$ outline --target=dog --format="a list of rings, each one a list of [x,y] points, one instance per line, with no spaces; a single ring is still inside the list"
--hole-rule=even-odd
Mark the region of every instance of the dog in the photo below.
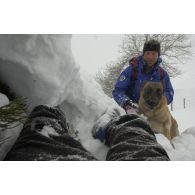
[[[143,85],[141,89],[139,103],[139,114],[143,114],[146,116],[151,127],[154,132],[163,134],[170,140],[179,134],[177,121],[174,119],[170,112],[168,107],[167,102],[166,96],[163,95],[163,83],[161,82],[154,82],[148,81],[143,84]]]

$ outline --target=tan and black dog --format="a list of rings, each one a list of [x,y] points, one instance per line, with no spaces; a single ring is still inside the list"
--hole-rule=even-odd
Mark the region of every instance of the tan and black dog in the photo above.
[[[173,137],[179,135],[178,126],[177,122],[176,121],[172,116],[169,110],[166,97],[163,94],[163,86],[162,82],[151,82],[149,81],[144,83],[142,88],[141,91],[139,103],[139,112],[140,114],[144,114],[147,118],[154,132],[160,133],[164,134],[170,141]]]

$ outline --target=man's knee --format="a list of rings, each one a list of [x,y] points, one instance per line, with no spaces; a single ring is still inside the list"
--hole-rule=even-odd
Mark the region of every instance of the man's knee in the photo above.
[[[28,119],[24,126],[24,129],[39,130],[40,130],[45,126],[50,126],[54,128],[57,132],[61,134],[68,133],[68,127],[69,129],[68,123],[66,119],[65,115],[59,108],[55,107],[51,107],[44,105],[38,105],[40,106],[36,106],[30,114]]]

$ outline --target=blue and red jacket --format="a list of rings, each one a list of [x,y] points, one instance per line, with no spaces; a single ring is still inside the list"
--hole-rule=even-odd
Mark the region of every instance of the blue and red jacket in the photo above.
[[[136,79],[132,79],[132,75],[134,72],[132,63],[123,71],[122,72],[117,80],[113,91],[112,94],[116,102],[122,107],[126,101],[131,100],[135,103],[138,103],[140,96],[140,89],[143,81],[147,81],[160,82],[162,79],[164,86],[164,95],[165,95],[167,99],[167,103],[170,104],[173,100],[174,91],[171,83],[170,80],[168,73],[163,69],[163,78],[161,78],[161,73],[162,67],[161,69],[160,65],[162,61],[160,57],[158,59],[152,70],[148,73],[146,75],[143,70],[145,63],[142,55],[134,59],[136,60],[137,70],[137,74]]]

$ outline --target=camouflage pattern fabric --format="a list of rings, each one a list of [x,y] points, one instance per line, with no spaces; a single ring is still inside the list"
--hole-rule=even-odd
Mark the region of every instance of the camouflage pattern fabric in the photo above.
[[[61,160],[65,161],[74,160],[72,161],[81,160],[96,160],[89,152],[85,150],[81,144],[76,140],[71,137],[68,133],[68,125],[65,116],[63,112],[56,108],[52,108],[47,106],[42,105],[35,108],[30,115],[28,120],[25,125],[16,143],[10,152],[9,152],[4,160],[18,160],[23,161],[42,160],[40,161]]]
[[[143,119],[136,115],[125,115],[111,121],[108,125],[106,131],[107,132],[106,137],[106,142],[110,149],[107,155],[106,160],[115,161],[120,161],[118,160],[127,161],[159,161],[157,160],[163,161],[170,160],[166,152],[159,143],[158,144],[155,136],[149,125]]]
[[[59,160],[68,161],[85,160],[89,161],[98,160],[84,148],[79,141],[76,140],[68,134],[68,125],[64,113],[57,108],[53,108],[42,105],[35,108],[30,115],[16,143],[4,160],[11,160],[30,161],[34,160],[49,161]],[[106,160],[114,161],[125,160],[131,161],[132,160],[170,160],[164,149],[157,143],[155,136],[149,125],[146,122],[136,115],[125,115],[112,120],[108,123],[106,131],[106,143],[110,148],[107,155]]]

